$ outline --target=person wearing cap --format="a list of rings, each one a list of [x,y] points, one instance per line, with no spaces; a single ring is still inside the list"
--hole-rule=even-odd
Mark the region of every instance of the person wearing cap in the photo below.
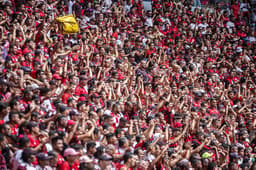
[[[80,166],[80,170],[95,170],[95,167],[93,159],[92,159],[86,155],[84,155],[80,157],[79,160]]]
[[[77,111],[73,110],[72,109],[69,113],[70,119],[74,121],[78,121],[79,117],[79,113]]]
[[[95,166],[95,170],[102,170],[106,169],[107,170],[114,169],[116,168],[112,167],[111,160],[112,162],[112,159],[110,155],[106,154],[101,154],[103,155],[99,156],[99,161],[98,165]]]
[[[54,151],[49,151],[48,154],[49,157],[51,157],[51,159],[49,159],[49,165],[52,169],[53,170],[57,170],[58,155],[58,153]]]
[[[48,154],[41,152],[42,153],[38,153],[36,156],[38,163],[37,167],[36,165],[36,170],[52,170],[52,168],[50,166],[50,162],[49,162],[53,157],[48,155]]]
[[[80,153],[75,150],[76,149],[71,148],[67,148],[66,150],[65,148],[64,154],[63,154],[65,158],[66,162],[65,160],[59,167],[59,169],[66,170],[79,170],[79,159]]]
[[[202,163],[201,158],[199,153],[194,153],[193,155],[192,153],[190,160],[193,168],[196,169],[202,169]]]

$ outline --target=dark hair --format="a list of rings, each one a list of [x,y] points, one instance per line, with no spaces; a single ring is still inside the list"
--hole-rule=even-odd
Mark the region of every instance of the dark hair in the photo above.
[[[53,137],[51,141],[53,145],[57,143],[58,140],[62,140],[63,142],[63,138],[59,136],[55,136],[57,137]]]
[[[103,155],[105,151],[105,147],[104,146],[100,146],[98,147],[97,148],[97,149],[95,153],[94,152],[94,157],[98,159],[102,156],[102,153]]]
[[[123,157],[124,163],[126,163],[131,157],[132,159],[132,155],[133,156],[131,152],[126,152]]]
[[[83,146],[80,144],[74,143],[70,146],[73,148],[77,151],[81,150],[82,148],[83,150]]]
[[[138,142],[142,139],[142,135],[136,135],[136,142]]]
[[[18,134],[20,135],[25,134],[24,129],[25,127],[27,130],[28,122],[26,121],[20,124]]]
[[[93,132],[93,134],[98,134],[99,133],[99,129],[97,128],[95,128]]]
[[[0,133],[3,132],[1,131],[6,129],[6,124],[4,123],[5,124],[0,124]]]
[[[0,134],[0,142],[3,142],[5,140],[5,136],[2,134]]]
[[[14,106],[18,104],[18,100],[16,99],[14,99],[9,102],[9,106],[10,106],[12,110]]]
[[[228,169],[231,169],[232,166],[236,166],[236,163],[234,162],[230,162],[228,165]]]
[[[80,107],[84,104],[86,104],[86,102],[84,101],[79,101],[77,104],[77,109]]]
[[[0,112],[3,112],[1,111],[5,109],[9,106],[8,105],[7,103],[0,103]]]
[[[11,120],[11,118],[15,115],[19,115],[19,113],[17,112],[11,111],[9,114],[9,120]]]
[[[91,147],[92,148],[96,146],[96,143],[92,141],[89,141],[86,146],[87,148],[88,151]]]
[[[127,142],[127,138],[123,137],[121,137],[120,139],[119,137],[118,144],[119,142],[119,147],[121,147]]]
[[[50,156],[54,157],[54,158],[58,157],[58,153],[54,151],[49,151],[48,154]]]
[[[24,148],[26,146],[28,146],[26,145],[30,142],[28,138],[29,137],[24,136],[20,138],[19,139],[19,146],[20,148]]]
[[[115,131],[115,135],[118,137],[119,134],[121,134],[123,130],[121,128],[117,128]]]
[[[31,148],[25,148],[22,153],[22,157],[21,155],[22,160],[26,163],[30,163],[31,155],[32,157],[31,151],[32,153]]]
[[[107,134],[106,135],[106,139],[109,140],[116,135],[113,133],[109,133]]]
[[[107,129],[108,131],[109,125],[105,123],[102,125],[103,130]]]

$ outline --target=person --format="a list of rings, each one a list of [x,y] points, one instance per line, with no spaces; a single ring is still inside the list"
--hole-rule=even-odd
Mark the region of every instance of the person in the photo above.
[[[55,166],[55,167],[59,167],[64,161],[64,159],[61,153],[63,150],[63,146],[64,148],[63,143],[63,138],[59,136],[56,136],[52,138],[51,142],[53,150],[54,151],[57,153],[58,153],[58,157],[57,160],[58,160],[56,165]]]
[[[95,169],[94,165],[93,160],[86,155],[84,155],[80,157],[79,160],[80,165],[79,170],[94,170]]]
[[[76,151],[74,150],[76,149],[71,148],[67,148],[66,150],[65,148],[64,155],[66,161],[65,161],[58,167],[61,169],[66,170],[70,170],[74,169],[75,170],[79,170],[79,160],[78,160],[80,153]]]
[[[5,140],[5,136],[1,134],[0,135],[0,152],[1,150],[0,157],[0,165],[1,169],[6,170],[7,170],[7,163],[5,158],[2,153],[3,150],[6,145]]]
[[[133,154],[129,152],[126,152],[123,157],[124,163],[124,165],[119,169],[122,170],[128,170],[132,169],[136,167],[136,162],[135,158]]]
[[[38,163],[37,167],[36,165],[36,170],[52,170],[51,166],[50,168],[49,160],[53,158],[54,157],[52,157],[47,154],[40,152],[42,153],[38,153],[36,156]]]
[[[103,154],[99,157],[99,161],[98,166],[95,167],[95,170],[104,170],[102,169],[110,170],[115,169],[115,168],[111,166],[111,162],[112,158],[108,155],[107,154]]]
[[[22,152],[21,158],[22,162],[22,163],[19,164],[18,170],[26,169],[29,170],[36,170],[36,169],[32,163],[36,160],[35,159],[36,152],[35,152],[30,148],[25,148]]]
[[[24,149],[29,147],[30,146],[30,142],[28,138],[29,137],[24,136],[20,138],[19,139],[19,147],[18,149],[14,154],[13,158],[11,160],[12,164],[12,168],[13,170],[17,170],[19,166],[22,162],[22,153]]]

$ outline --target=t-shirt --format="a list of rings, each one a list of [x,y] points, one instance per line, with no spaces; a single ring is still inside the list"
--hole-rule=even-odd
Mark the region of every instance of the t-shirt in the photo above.
[[[82,94],[88,94],[86,87],[82,87],[81,85],[78,85],[75,90],[75,95],[80,96]]]
[[[63,162],[59,167],[59,169],[64,170],[79,170],[79,162],[77,161],[72,164],[72,165],[71,167],[67,161]]]

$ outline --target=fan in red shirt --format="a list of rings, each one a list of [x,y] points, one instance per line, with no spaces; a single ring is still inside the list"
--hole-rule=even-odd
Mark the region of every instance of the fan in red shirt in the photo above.
[[[88,88],[87,90],[88,87],[87,86],[88,78],[84,76],[82,76],[78,79],[80,80],[79,85],[78,84],[75,90],[75,95],[78,96],[83,95],[81,94],[86,94],[87,96],[88,92]]]
[[[64,156],[66,161],[64,161],[61,165],[60,163],[59,169],[66,170],[79,170],[79,159],[80,153],[76,151],[74,150],[76,149],[70,148],[66,148],[64,152]]]

